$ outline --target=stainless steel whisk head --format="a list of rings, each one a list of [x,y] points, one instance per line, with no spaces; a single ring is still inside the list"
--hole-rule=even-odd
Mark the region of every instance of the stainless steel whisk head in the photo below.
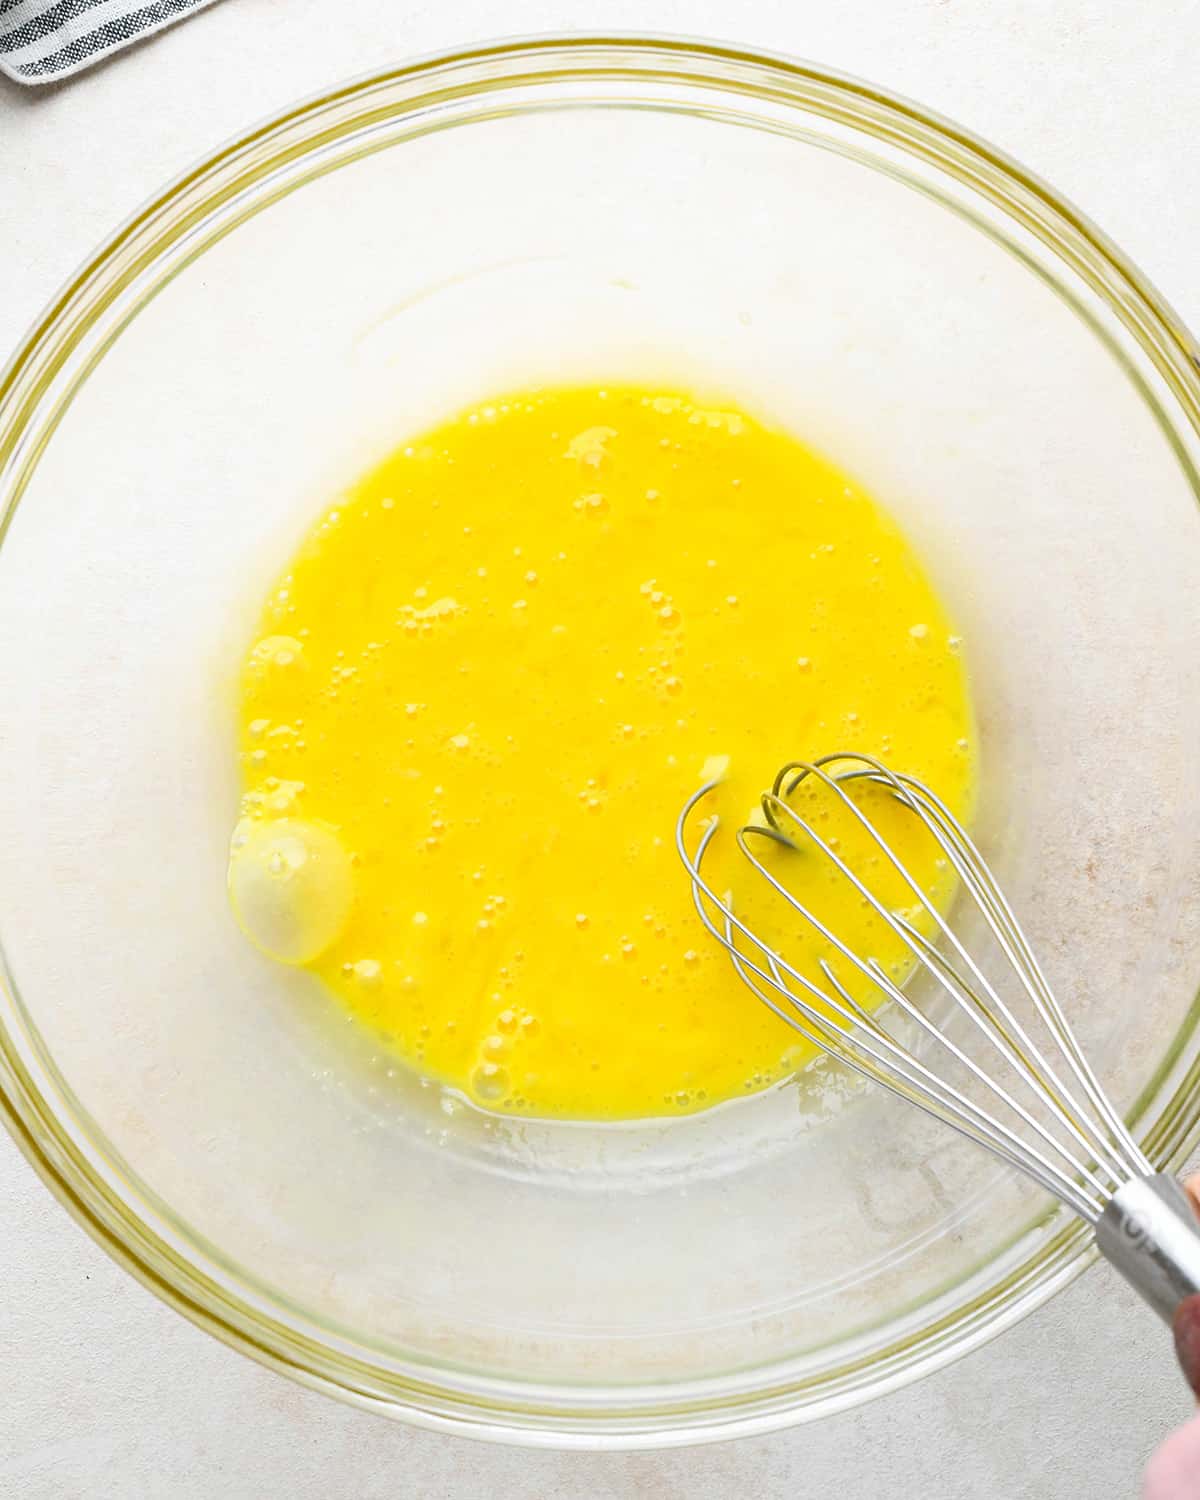
[[[700,807],[719,782],[708,782],[689,799],[678,818],[676,839],[702,923],[728,954],[738,975],[762,1002],[818,1048],[936,1118],[1037,1182],[1096,1229],[1099,1248],[1169,1322],[1184,1298],[1200,1293],[1200,1231],[1180,1185],[1155,1170],[1104,1092],[998,883],[964,828],[930,787],[866,754],[839,753],[783,766],[761,800],[762,822],[746,823],[734,835],[740,852],[796,919],[819,936],[828,955],[818,959],[819,980],[757,935],[728,897],[714,891],[704,864],[718,831],[717,817],[703,818]],[[815,910],[804,881],[785,883],[763,858],[781,847],[826,858],[898,940],[916,970],[930,976],[935,1001],[919,1003],[874,954],[856,952]],[[864,788],[876,788],[932,836],[976,914],[980,937],[970,946],[915,877],[864,806]],[[850,818],[914,902],[905,910],[881,898],[868,877],[794,805],[795,794],[805,783],[835,799],[839,817]],[[878,993],[879,1008],[868,1008],[850,992],[864,980]]]

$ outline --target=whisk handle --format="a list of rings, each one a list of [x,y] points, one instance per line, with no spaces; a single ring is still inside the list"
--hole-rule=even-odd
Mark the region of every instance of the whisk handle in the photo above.
[[[1185,1191],[1172,1176],[1157,1173],[1125,1183],[1110,1200],[1096,1226],[1097,1243],[1103,1255],[1170,1325],[1185,1300],[1200,1294],[1200,1222]]]

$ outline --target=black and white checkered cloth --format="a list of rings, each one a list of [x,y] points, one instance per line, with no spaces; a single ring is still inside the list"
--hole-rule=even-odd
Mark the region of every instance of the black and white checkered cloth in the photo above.
[[[0,0],[0,71],[19,83],[33,85],[54,81],[81,70],[128,45],[166,27],[213,2],[209,0]]]

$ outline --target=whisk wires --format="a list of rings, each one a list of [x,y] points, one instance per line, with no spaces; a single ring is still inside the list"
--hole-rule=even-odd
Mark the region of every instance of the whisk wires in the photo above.
[[[865,754],[838,754],[785,764],[762,799],[763,820],[737,829],[736,846],[756,872],[850,969],[879,991],[880,1008],[867,1008],[822,956],[819,982],[757,936],[736,911],[731,896],[718,896],[704,874],[704,861],[719,827],[715,816],[701,822],[696,811],[718,783],[710,782],[690,797],[677,822],[676,839],[702,923],[727,952],[740,978],[773,1012],[821,1050],[925,1111],[1030,1177],[1092,1224],[1123,1182],[1153,1170],[1096,1079],[1010,905],[970,837],[946,806],[926,785]],[[854,951],[761,856],[771,843],[795,850],[811,848],[829,860],[901,943],[916,969],[931,976],[953,1015],[967,1017],[961,1041],[948,1034],[948,1022],[935,1022],[875,956]],[[1003,984],[989,976],[852,792],[862,786],[879,787],[933,837],[992,937],[1007,976]],[[791,800],[804,781],[816,782],[862,830],[913,898],[934,936],[881,896]],[[1039,1043],[1016,1011],[1018,1002],[1045,1035]],[[973,1084],[970,1094],[946,1076],[954,1068]]]

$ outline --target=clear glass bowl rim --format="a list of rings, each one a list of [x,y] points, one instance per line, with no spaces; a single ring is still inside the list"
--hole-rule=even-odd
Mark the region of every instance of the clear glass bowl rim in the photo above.
[[[1137,268],[1081,213],[1013,160],[961,127],[872,84],[809,63],[725,44],[665,36],[608,34],[499,41],[398,64],[322,92],[272,117],[206,157],[143,206],[84,262],[36,321],[0,379],[0,542],[69,394],[47,415],[45,408],[74,359],[73,391],[110,341],[87,346],[88,330],[120,304],[147,269],[192,237],[208,217],[244,195],[251,213],[273,197],[269,174],[379,120],[408,116],[444,100],[482,96],[517,85],[616,80],[687,85],[787,106],[851,126],[945,171],[1031,232],[1106,301],[1155,367],[1175,403],[1174,420],[1200,437],[1200,349],[1177,315]],[[123,1191],[117,1174],[99,1171],[74,1123],[56,1105],[36,1056],[0,1023],[0,1118],[58,1200],[118,1263],[191,1321],[266,1366],[345,1401],[429,1428],[531,1446],[630,1449],[692,1443],[756,1434],[823,1416],[896,1388],[964,1355],[1025,1316],[1080,1274],[1096,1255],[1086,1226],[1056,1218],[1036,1254],[940,1319],[878,1353],[808,1381],[778,1364],[655,1391],[614,1388],[552,1389],[459,1376],[439,1387],[419,1372],[385,1372],[282,1318],[250,1292],[240,1298],[209,1275]],[[1174,1090],[1144,1142],[1163,1166],[1183,1162],[1200,1132],[1200,996],[1147,1094],[1173,1073]],[[0,985],[14,1013],[21,1003],[0,952]]]

